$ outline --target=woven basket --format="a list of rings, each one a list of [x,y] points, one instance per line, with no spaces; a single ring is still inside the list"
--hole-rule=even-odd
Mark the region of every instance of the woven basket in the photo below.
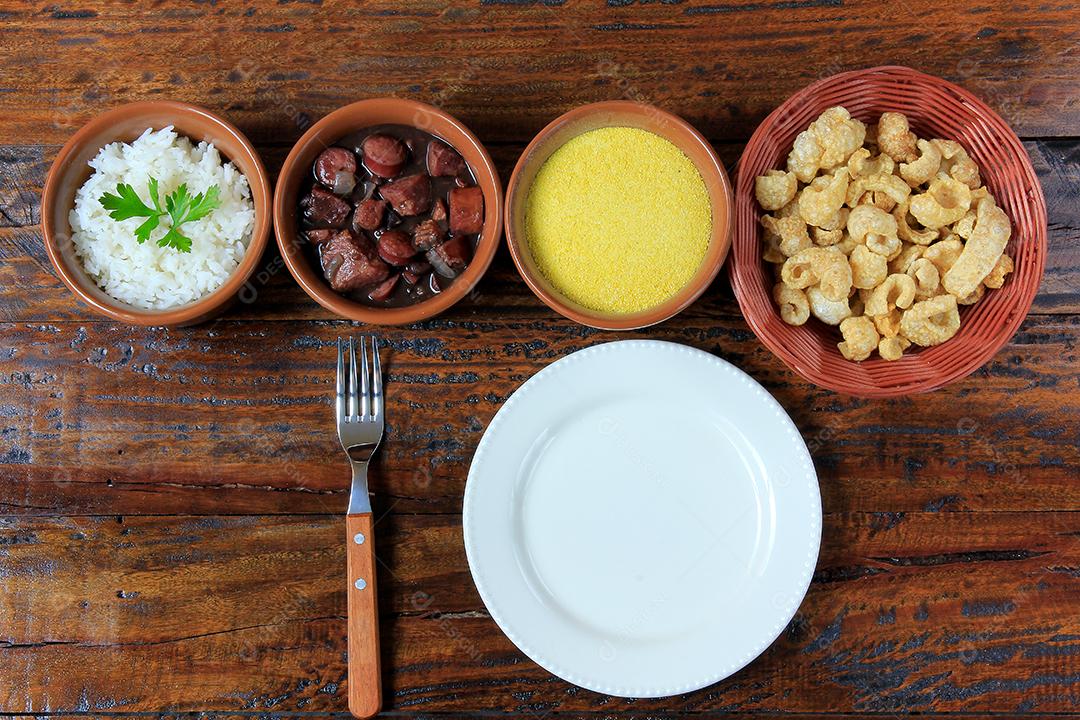
[[[933,390],[966,376],[985,364],[1015,333],[1030,308],[1044,270],[1047,247],[1046,205],[1038,179],[1022,143],[1002,118],[972,94],[948,82],[904,67],[888,66],[843,73],[820,80],[792,96],[767,117],[755,131],[739,162],[735,198],[735,225],[729,273],[742,313],[759,339],[791,369],[814,384],[846,394],[865,397],[892,397]],[[999,290],[989,290],[977,304],[960,308],[961,326],[956,336],[941,345],[922,349],[912,346],[899,361],[887,362],[875,356],[863,362],[846,361],[837,349],[840,331],[812,318],[803,327],[784,324],[771,297],[773,274],[762,257],[761,212],[754,197],[754,178],[769,169],[783,167],[794,140],[824,109],[841,104],[863,122],[876,122],[882,112],[897,111],[906,114],[915,133],[924,138],[938,137],[958,140],[978,164],[984,182],[1010,218],[1014,230],[1007,248],[1017,267]]]

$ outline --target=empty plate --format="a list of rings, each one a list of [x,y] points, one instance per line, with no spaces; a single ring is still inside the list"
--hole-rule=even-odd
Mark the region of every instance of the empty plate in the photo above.
[[[820,545],[821,507],[816,475],[805,443],[783,408],[750,376],[711,354],[674,343],[635,340],[598,345],[559,359],[523,384],[496,414],[479,444],[469,474],[464,501],[464,539],[473,579],[493,619],[520,650],[556,676],[591,690],[626,697],[658,697],[693,691],[729,676],[765,650],[792,618],[809,585]]]

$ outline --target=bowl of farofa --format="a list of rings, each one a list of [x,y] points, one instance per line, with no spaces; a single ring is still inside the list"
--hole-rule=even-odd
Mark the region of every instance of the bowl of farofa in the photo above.
[[[645,327],[667,320],[694,302],[715,278],[730,248],[732,192],[724,167],[707,141],[684,120],[651,105],[613,100],[579,107],[554,120],[533,139],[518,161],[508,185],[505,222],[507,243],[520,274],[535,294],[553,310],[577,322],[600,329],[625,330]]]
[[[992,358],[1017,330],[1033,302],[1044,268],[1047,249],[1046,203],[1032,164],[1019,139],[1004,120],[971,93],[946,81],[903,67],[888,66],[844,73],[818,81],[792,96],[771,113],[755,131],[740,161],[735,200],[735,235],[729,272],[742,313],[759,339],[795,372],[816,385],[847,394],[866,397],[891,397],[932,390],[969,375]],[[959,325],[945,340],[907,345],[897,359],[887,360],[875,353],[857,361],[847,358],[838,345],[849,336],[813,316],[798,326],[784,321],[773,291],[782,282],[781,273],[766,258],[769,248],[762,218],[767,215],[755,194],[755,178],[785,170],[796,138],[828,109],[840,106],[874,132],[883,113],[903,113],[916,137],[940,148],[936,139],[955,141],[978,167],[980,188],[971,191],[971,215],[989,193],[1012,229],[1002,255],[1010,258],[1011,272],[1003,278],[986,275],[976,297],[957,297],[949,312]],[[960,224],[937,230],[917,223],[911,226],[917,233],[938,232],[923,251],[936,265],[939,257],[928,248],[959,237]],[[945,300],[950,265],[939,266],[941,288],[929,300]],[[864,301],[873,291],[852,291],[849,305],[860,304],[869,317]],[[897,268],[889,258],[889,275],[916,271]],[[929,192],[926,184],[911,187],[912,195]],[[843,242],[850,242],[846,227]],[[900,309],[888,304],[890,313]]]
[[[269,236],[271,195],[268,176],[254,147],[236,127],[208,110],[180,101],[146,101],[119,106],[96,117],[75,133],[59,152],[47,176],[42,196],[41,223],[46,249],[60,279],[83,302],[94,311],[109,318],[134,325],[165,326],[191,325],[209,319],[227,308],[255,270]],[[100,159],[110,145],[114,148],[110,162],[116,162],[138,142],[148,142],[171,127],[181,148],[169,147],[170,152],[187,152],[187,159],[203,168],[197,181],[210,182],[207,178],[226,178],[230,181],[220,188],[218,207],[177,229],[191,245],[187,250],[159,246],[158,240],[170,227],[171,218],[164,215],[150,237],[128,247],[124,260],[153,257],[183,273],[183,264],[208,253],[199,241],[209,232],[231,227],[238,199],[243,199],[245,216],[242,237],[230,239],[231,251],[205,259],[184,296],[178,293],[176,303],[155,299],[156,308],[118,298],[114,283],[113,294],[107,293],[100,271],[96,280],[87,269],[87,250],[77,247],[71,219],[85,184],[103,171],[89,166],[90,161]],[[178,197],[176,185],[187,177],[163,178],[159,192],[161,206]],[[141,202],[153,207],[143,171],[132,185]],[[116,221],[117,231],[130,235],[131,228],[146,220],[142,216]],[[210,189],[190,183],[188,200]],[[127,284],[138,283],[138,273],[127,267]],[[83,198],[84,203],[98,202],[101,192],[95,191],[93,198]],[[115,184],[99,190],[117,193]],[[163,160],[158,156],[155,167],[160,169]],[[212,163],[215,150],[220,161]]]

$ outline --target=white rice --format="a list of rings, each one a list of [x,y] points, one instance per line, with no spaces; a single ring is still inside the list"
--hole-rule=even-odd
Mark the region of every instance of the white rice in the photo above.
[[[241,262],[254,228],[255,211],[247,178],[230,162],[223,163],[215,146],[203,141],[196,146],[169,126],[155,132],[149,128],[131,144],[116,142],[103,147],[89,164],[95,171],[77,192],[70,220],[74,248],[87,272],[108,295],[140,308],[164,310],[195,301],[218,289]],[[219,186],[221,206],[202,219],[182,224],[180,232],[192,240],[190,254],[156,244],[170,226],[170,218],[165,214],[147,242],[139,244],[134,233],[146,218],[112,219],[99,200],[106,193],[116,193],[117,183],[131,184],[144,203],[153,208],[148,189],[149,177],[156,177],[163,208],[165,196],[185,182],[191,195],[203,192],[215,184]]]

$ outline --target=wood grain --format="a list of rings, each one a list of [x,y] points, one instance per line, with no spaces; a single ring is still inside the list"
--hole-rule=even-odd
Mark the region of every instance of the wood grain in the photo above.
[[[734,362],[764,384],[788,410],[806,439],[820,472],[825,510],[917,511],[927,509],[1075,509],[1080,501],[1080,376],[1076,375],[1080,316],[1032,316],[993,362],[946,392],[886,401],[861,401],[817,389],[798,379],[759,343],[723,297],[711,294],[682,319],[642,332],[618,334],[593,331],[563,320],[506,306],[497,312],[465,303],[447,315],[416,327],[379,330],[387,349],[387,432],[370,474],[377,512],[457,512],[471,455],[493,413],[524,380],[558,357],[597,343],[634,336],[670,340],[705,349]],[[182,330],[144,330],[107,324],[0,324],[0,506],[6,514],[91,514],[344,512],[350,471],[332,430],[333,343],[355,329],[349,323],[223,322]]]
[[[1025,136],[1069,135],[1080,122],[1080,59],[1074,51],[1079,10],[1071,5],[1017,7],[906,0],[888,9],[876,2],[637,3],[489,2],[485,3],[379,2],[355,6],[343,2],[262,4],[255,6],[165,4],[143,13],[126,6],[73,0],[58,6],[18,6],[5,12],[4,23],[20,28],[0,45],[0,67],[5,67],[0,104],[7,143],[59,142],[104,106],[150,97],[167,97],[204,104],[223,111],[258,140],[295,139],[309,122],[351,99],[392,94],[434,103],[457,115],[487,140],[524,140],[561,112],[595,99],[639,98],[678,112],[712,138],[745,139],[761,119],[785,98],[811,81],[849,68],[889,63],[906,64],[962,84],[981,96]]]
[[[389,515],[378,521],[384,667],[392,668],[387,681],[386,709],[415,712],[468,712],[474,708],[518,714],[557,712],[828,712],[840,706],[867,713],[913,712],[1068,711],[1080,680],[1080,540],[1079,512],[913,513],[831,513],[825,517],[823,553],[809,593],[795,619],[762,658],[732,678],[711,688],[670,699],[625,701],[577,689],[547,674],[518,652],[495,627],[469,581],[458,516]],[[5,592],[0,598],[0,665],[9,679],[0,690],[0,712],[240,710],[255,711],[344,710],[346,689],[343,519],[337,516],[177,517],[7,518],[0,523]]]

